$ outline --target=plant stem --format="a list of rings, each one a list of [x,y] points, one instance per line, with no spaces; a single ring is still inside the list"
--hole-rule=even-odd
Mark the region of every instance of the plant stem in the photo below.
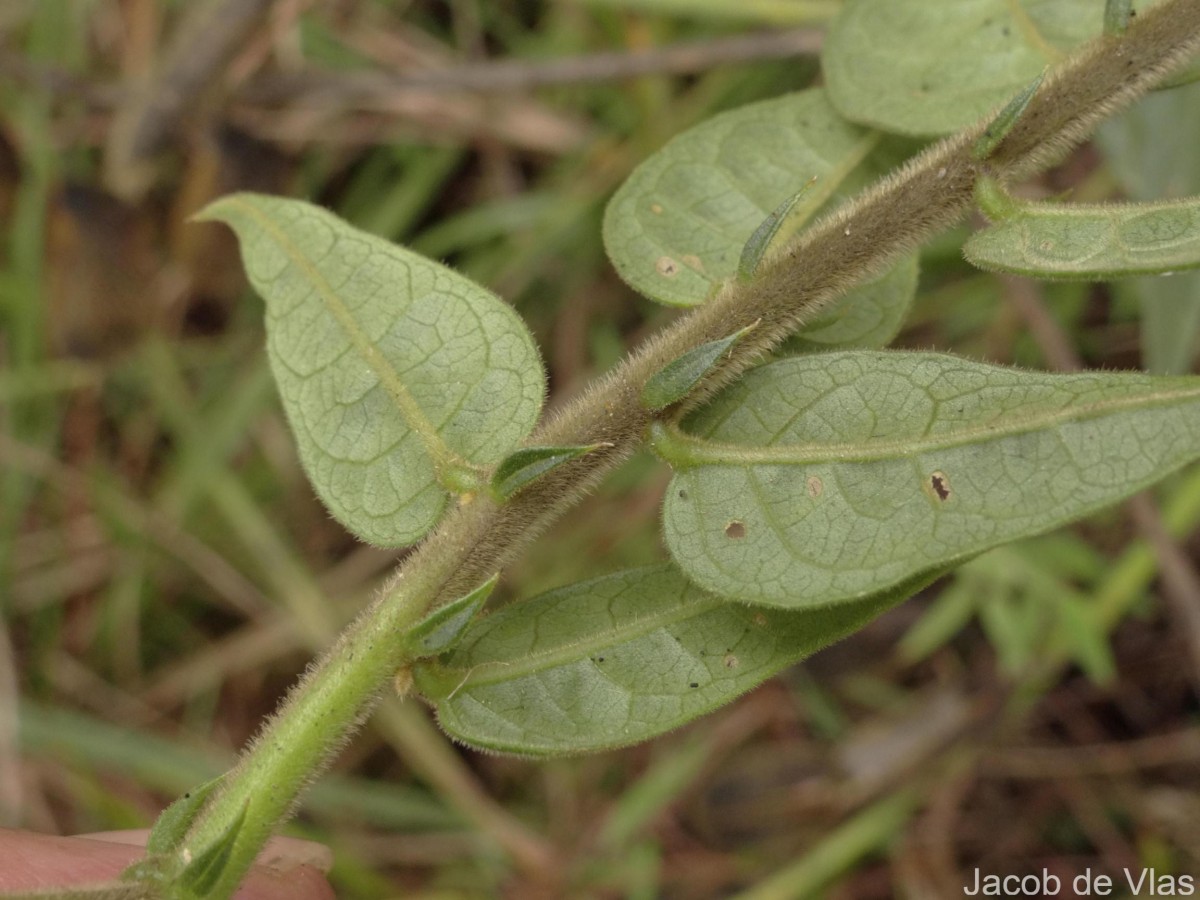
[[[229,862],[212,896],[229,897],[265,842],[294,809],[300,795],[371,712],[395,672],[406,662],[405,632],[418,621],[452,571],[454,557],[449,555],[436,562],[396,577],[386,595],[369,607],[341,636],[318,666],[305,676],[251,746],[167,865],[169,879],[224,836],[243,808],[247,811]]]
[[[238,837],[233,858],[213,896],[230,895],[262,843],[293,809],[298,797],[370,711],[393,672],[405,662],[402,634],[429,608],[465,594],[508,563],[530,541],[642,443],[651,415],[639,401],[646,380],[689,350],[759,322],[702,381],[681,406],[692,408],[743,372],[829,302],[958,219],[971,207],[976,180],[986,173],[1008,182],[1045,167],[1087,136],[1096,123],[1134,100],[1200,47],[1200,4],[1194,0],[1165,0],[1138,17],[1122,37],[1096,40],[1052,70],[1024,113],[985,163],[975,159],[971,150],[991,118],[936,145],[803,234],[795,243],[764,259],[750,281],[731,280],[718,295],[650,340],[612,373],[554,415],[529,440],[531,446],[598,446],[598,450],[556,468],[501,506],[482,496],[454,511],[406,561],[383,592],[291,694],[178,849],[191,859],[217,841],[250,802],[245,828]]]

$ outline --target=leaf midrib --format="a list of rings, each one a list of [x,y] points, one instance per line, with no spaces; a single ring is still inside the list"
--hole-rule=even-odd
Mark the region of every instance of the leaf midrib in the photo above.
[[[911,457],[920,453],[947,449],[1049,429],[1072,422],[1097,418],[1131,409],[1145,409],[1200,399],[1200,385],[1194,388],[1117,398],[1044,414],[1005,426],[979,426],[937,437],[830,444],[791,444],[780,446],[755,446],[712,441],[688,434],[674,425],[669,426],[671,442],[679,441],[689,457],[680,468],[687,468],[699,465],[806,464],[822,462],[862,462]]]
[[[454,692],[458,693],[476,687],[514,680],[582,660],[600,650],[619,645],[647,635],[667,625],[704,614],[729,601],[706,595],[693,601],[683,597],[672,607],[606,630],[589,634],[587,638],[558,645],[547,650],[532,652],[512,661],[495,660],[474,665],[446,667],[447,672],[462,671],[467,673]]]
[[[405,385],[401,376],[368,337],[327,279],[305,256],[287,234],[268,216],[252,204],[238,197],[230,197],[226,201],[247,216],[282,249],[290,261],[313,287],[329,312],[346,334],[355,350],[366,363],[395,404],[405,422],[418,435],[439,472],[447,466],[466,464],[446,443]]]

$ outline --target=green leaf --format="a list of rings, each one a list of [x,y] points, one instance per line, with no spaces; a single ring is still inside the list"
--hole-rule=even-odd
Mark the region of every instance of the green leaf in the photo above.
[[[913,135],[938,135],[965,128],[1001,105],[1070,48],[1102,32],[1105,6],[1093,0],[847,0],[831,27],[822,55],[827,90],[835,107],[848,119],[897,133]]]
[[[468,626],[482,608],[493,591],[500,577],[498,572],[473,591],[441,607],[430,614],[410,631],[407,639],[413,653],[413,659],[437,655],[451,649],[460,641]]]
[[[756,326],[752,324],[724,338],[702,344],[686,352],[649,378],[644,386],[640,397],[642,406],[649,410],[660,410],[683,399],[704,377],[716,367],[733,346]]]
[[[444,484],[459,485],[463,471],[497,462],[531,430],[543,402],[544,376],[533,340],[515,312],[488,291],[443,266],[352,227],[322,209],[299,201],[240,193],[212,203],[198,218],[226,222],[238,235],[251,282],[267,301],[268,347],[272,366],[306,471],[322,500],[345,526],[372,544],[395,546],[417,541],[438,519],[448,499]]]
[[[915,296],[919,273],[918,258],[915,254],[904,259],[895,267],[881,277],[866,283],[835,301],[799,332],[786,340],[780,349],[782,354],[824,351],[836,349],[872,349],[887,346],[898,334],[907,316]]]
[[[1151,200],[1200,194],[1200,155],[1194,150],[1200,143],[1200,84],[1146,97],[1116,119],[1103,124],[1096,137],[1119,181],[1133,200]],[[1200,347],[1200,272],[1193,271],[1169,278],[1145,277],[1118,284],[1116,290],[1134,294],[1141,306],[1143,367],[1159,374],[1181,374],[1189,371]]]
[[[782,229],[788,217],[800,200],[812,187],[816,181],[815,175],[809,182],[796,193],[785,200],[771,212],[755,230],[746,242],[740,255],[737,270],[738,278],[744,281],[752,280],[764,256]]]
[[[170,851],[182,840],[193,821],[207,800],[219,786],[224,777],[222,775],[203,784],[187,793],[172,803],[159,815],[147,839],[146,850],[148,856]]]
[[[513,452],[500,463],[491,479],[491,489],[494,496],[502,502],[524,487],[561,465],[608,445],[602,444],[580,446],[540,447],[523,447]]]
[[[686,574],[708,590],[754,603],[792,607],[817,606],[868,596],[930,568],[947,566],[1002,543],[1052,529],[1130,495],[1200,455],[1200,378],[1157,378],[1136,374],[1097,373],[1056,375],[1008,369],[937,354],[856,351],[788,358],[757,368],[683,423],[686,432],[658,429],[655,449],[677,468],[664,504],[665,541]]]
[[[881,145],[880,135],[849,124],[837,115],[819,88],[741,107],[714,117],[680,135],[640,165],[610,200],[604,219],[604,242],[617,271],[636,290],[655,301],[679,307],[702,304],[720,283],[737,275],[741,250],[768,216],[816,176],[816,182],[791,210],[775,235],[777,242],[789,240],[817,212],[853,194],[900,161],[895,148]]]
[[[975,159],[983,161],[989,159],[1000,144],[1024,113],[1045,78],[1045,69],[1036,78],[1005,105],[978,139],[972,149],[972,154]]]
[[[1117,36],[1125,33],[1132,15],[1132,0],[1106,0],[1103,30],[1105,34]]]
[[[232,858],[236,844],[246,820],[249,807],[249,799],[238,814],[216,841],[193,858],[180,873],[178,883],[189,895],[202,898],[208,896],[218,884]]]
[[[1043,203],[1019,203],[1011,215],[972,235],[962,248],[967,260],[980,268],[1046,279],[1105,280],[1136,274],[1171,273],[1180,269],[1200,267],[1200,198],[1139,204],[1074,205]]]
[[[791,664],[859,628],[933,579],[931,575],[859,603],[818,610],[790,611],[751,608],[716,598],[688,582],[673,565],[659,564],[571,585],[508,607],[477,622],[445,664],[419,664],[414,671],[417,686],[435,706],[441,726],[454,737],[477,747],[534,755],[588,752],[635,743],[671,730],[726,703]]]

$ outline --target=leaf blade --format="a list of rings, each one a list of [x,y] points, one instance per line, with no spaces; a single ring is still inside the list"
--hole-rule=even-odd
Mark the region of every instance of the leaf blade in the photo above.
[[[1200,140],[1200,84],[1151,95],[1115,119],[1102,124],[1096,139],[1119,181],[1133,200],[1152,200],[1200,193],[1200,160],[1193,149]],[[1191,271],[1165,281],[1159,278],[1139,278],[1117,284],[1116,291],[1133,293],[1141,307],[1143,368],[1159,374],[1181,374],[1189,371],[1200,347],[1200,272]],[[1173,140],[1162,140],[1163,133],[1171,133]]]
[[[756,369],[685,423],[688,432],[670,436],[664,454],[677,468],[663,507],[667,547],[688,576],[711,591],[753,603],[794,607],[843,602],[876,592],[921,570],[949,565],[1007,541],[1042,532],[1112,503],[1200,455],[1200,379],[1101,373],[1062,375],[1023,372],[934,354],[863,351],[788,358]]]
[[[848,0],[831,26],[821,59],[830,97],[839,111],[849,119],[900,134],[928,136],[945,134],[967,127],[1002,104],[1069,48],[1102,32],[1104,8],[1092,0],[957,0],[953,3],[934,0]]]
[[[640,399],[642,406],[646,409],[655,411],[663,409],[685,398],[719,363],[732,347],[757,325],[753,324],[730,335],[695,347],[673,360],[649,378],[643,388]]]
[[[349,226],[324,210],[301,201],[239,193],[216,201],[196,218],[227,223],[238,235],[250,280],[267,302],[268,348],[272,367],[309,479],[335,517],[364,540],[389,547],[412,542],[434,525],[444,506],[453,471],[494,462],[532,430],[544,396],[544,374],[530,334],[512,309],[481,287],[438,264]]]
[[[520,490],[558,467],[602,448],[604,444],[548,447],[543,446],[523,447],[516,450],[502,460],[492,475],[490,486],[493,496],[500,502],[505,502]]]
[[[982,269],[1018,274],[1046,280],[1106,280],[1136,275],[1159,274],[1200,267],[1200,198],[1139,204],[1067,205],[1044,203],[1017,203],[1011,215],[971,235],[962,249],[968,261]]]
[[[726,279],[736,276],[742,249],[773,212],[816,177],[816,183],[803,194],[773,235],[775,241],[787,240],[820,209],[838,203],[899,162],[898,148],[882,144],[880,135],[846,122],[835,112],[820,89],[812,89],[748,105],[718,115],[681,134],[641,164],[614,195],[605,212],[603,233],[606,250],[622,278],[634,289],[655,301],[674,306],[698,306]]]
[[[634,743],[675,728],[733,699],[777,672],[854,630],[927,584],[935,576],[925,575],[887,594],[855,604],[815,611],[756,610],[716,598],[690,583],[669,563],[617,573],[558,589],[504,609],[474,625],[443,669],[425,665],[415,668],[416,684],[436,707],[440,725],[458,740],[489,749],[535,755],[588,752]]]

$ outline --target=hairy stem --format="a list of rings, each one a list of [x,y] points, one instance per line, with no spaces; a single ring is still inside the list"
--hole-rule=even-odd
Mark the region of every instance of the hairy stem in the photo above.
[[[293,691],[282,710],[269,723],[178,851],[192,858],[218,839],[250,801],[250,814],[216,895],[230,894],[264,839],[290,812],[303,789],[368,713],[391,674],[406,662],[401,634],[427,610],[467,593],[514,558],[522,548],[643,442],[651,417],[639,400],[646,380],[688,350],[754,325],[683,403],[694,407],[740,374],[832,300],[960,218],[971,206],[976,179],[986,174],[1005,182],[1029,175],[1062,156],[1106,116],[1128,104],[1200,48],[1200,1],[1166,0],[1139,16],[1122,37],[1102,37],[1051,71],[1026,110],[984,163],[971,153],[987,122],[939,143],[800,236],[792,245],[763,260],[750,280],[731,280],[713,300],[684,316],[640,348],[613,372],[546,420],[529,444],[556,446],[597,445],[597,450],[557,468],[501,506],[482,496],[453,512],[406,561],[380,596]]]

